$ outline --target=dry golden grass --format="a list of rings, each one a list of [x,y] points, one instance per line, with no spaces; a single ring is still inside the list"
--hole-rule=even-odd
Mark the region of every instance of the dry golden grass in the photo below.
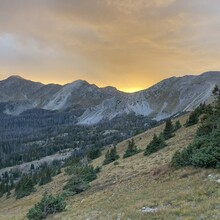
[[[188,128],[182,128],[177,132],[175,137],[167,141],[168,145],[167,147],[148,157],[143,156],[143,152],[129,158],[121,159],[128,144],[128,140],[118,144],[117,147],[120,157],[118,165],[110,164],[102,167],[97,180],[93,181],[89,190],[81,194],[68,198],[68,204],[65,212],[48,217],[48,219],[79,220],[106,220],[110,219],[131,220],[160,219],[168,220],[177,219],[186,219],[190,220],[199,219],[220,219],[220,206],[219,202],[220,190],[220,185],[214,181],[209,180],[207,177],[210,173],[214,174],[218,171],[212,170],[186,168],[178,170],[173,170],[170,166],[171,159],[176,150],[186,147],[193,139],[197,126],[193,126]],[[13,198],[6,200],[0,198],[0,219],[25,219],[25,215],[30,207],[38,201],[45,190],[49,190],[54,193],[58,193],[62,188],[65,182],[66,177],[62,174],[54,178],[53,182],[47,185],[43,188],[39,188],[37,192],[32,195],[17,201]],[[154,133],[159,134],[163,129],[164,125],[162,125],[134,137],[135,142],[140,149],[144,150],[147,145],[151,140]],[[154,213],[141,213],[141,207],[158,207],[162,209]],[[93,161],[93,166],[101,166],[104,159],[104,151],[103,156]],[[182,124],[186,121],[187,115],[180,118]]]
[[[67,177],[62,172],[61,174],[53,178],[53,181],[43,186],[37,187],[37,191],[30,195],[21,199],[17,200],[15,198],[13,195],[13,191],[12,194],[8,199],[4,198],[6,197],[0,198],[0,220],[4,220],[11,219],[15,220],[26,219],[26,215],[28,210],[41,199],[44,192],[52,193],[53,194],[57,194],[62,191],[63,185],[65,184]]]

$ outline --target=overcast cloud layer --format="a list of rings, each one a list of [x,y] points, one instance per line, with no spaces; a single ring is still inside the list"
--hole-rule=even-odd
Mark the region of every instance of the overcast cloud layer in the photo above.
[[[36,81],[60,83],[64,83],[78,79],[84,79],[99,86],[112,85],[124,90],[132,90],[146,88],[164,78],[175,75],[196,74],[209,70],[220,70],[220,0],[111,0],[0,0],[0,78],[2,79],[12,74],[17,74]]]

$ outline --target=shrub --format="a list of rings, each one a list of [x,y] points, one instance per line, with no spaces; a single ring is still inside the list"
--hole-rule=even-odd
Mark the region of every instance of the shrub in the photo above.
[[[79,163],[72,165],[67,171],[71,177],[68,181],[66,185],[65,184],[64,189],[73,193],[73,194],[77,194],[82,192],[86,190],[89,186],[89,183],[97,178],[97,174],[100,170],[100,168],[98,166],[95,170],[92,166],[81,167],[83,166]]]
[[[89,188],[89,186],[88,182],[87,182],[81,177],[77,175],[73,175],[68,181],[66,185],[64,186],[64,190],[68,190],[67,191],[72,193],[72,195],[81,193],[82,192]]]
[[[120,162],[116,161],[114,162],[114,166],[116,166],[120,164],[118,163]]]
[[[60,195],[56,196],[48,195],[49,194],[44,194],[43,197],[40,202],[37,203],[34,207],[30,209],[27,215],[27,218],[30,220],[40,220],[45,218],[50,214],[61,212],[64,210],[65,210],[66,204],[65,199],[64,197]]]
[[[179,168],[179,167],[191,165],[195,167],[216,168],[217,168],[218,164],[220,160],[220,145],[219,143],[215,143],[211,140],[209,136],[207,135],[208,136],[199,137],[195,138],[193,142],[186,148],[180,152],[176,152],[173,157],[172,160],[172,166]]]

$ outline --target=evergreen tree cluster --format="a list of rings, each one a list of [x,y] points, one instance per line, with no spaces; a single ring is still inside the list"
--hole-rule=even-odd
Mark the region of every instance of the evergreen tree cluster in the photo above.
[[[123,154],[123,158],[131,157],[132,156],[140,152],[140,151],[137,147],[135,143],[133,138],[130,140],[129,140],[127,149],[124,155]]]
[[[87,155],[89,159],[93,160],[101,156],[101,148],[95,147],[93,149],[93,147],[89,149],[87,153]]]
[[[35,183],[39,185],[44,185],[52,181],[52,177],[59,173],[57,168],[50,166],[46,163],[45,163],[43,164],[42,164],[40,169],[33,177]]]
[[[105,160],[103,161],[103,165],[106,165],[115,161],[119,159],[119,155],[117,154],[117,150],[115,145],[111,150],[107,150],[106,154],[105,155]]]
[[[194,111],[190,113],[188,120],[186,122],[185,126],[187,127],[197,124],[199,121],[199,117],[204,113],[205,113],[210,110],[211,106],[209,104],[207,107],[205,103],[202,104],[200,104]]]
[[[82,149],[86,155],[86,149],[96,149],[98,154],[98,148],[111,144],[114,142],[120,142],[146,130],[147,129],[153,127],[157,122],[143,116],[137,116],[134,114],[130,114],[116,117],[110,121],[104,121],[96,125],[90,126],[83,126],[75,124],[76,120],[74,114],[80,115],[80,112],[67,111],[63,112],[55,111],[53,112],[45,110],[36,109],[32,110],[29,110],[17,116],[10,116],[0,112],[0,168],[9,167],[21,164],[25,162],[30,162],[34,160],[39,160],[40,158],[60,152],[66,149]],[[110,128],[116,132],[105,132]],[[91,157],[96,156],[91,154]],[[0,104],[0,111],[1,109],[1,102]]]
[[[147,156],[158,151],[159,150],[167,146],[167,145],[164,138],[163,134],[161,133],[158,137],[155,133],[153,139],[147,146],[144,152],[144,155]]]
[[[67,183],[64,187],[65,191],[61,194],[57,196],[53,196],[46,193],[43,196],[42,200],[29,210],[27,217],[30,220],[38,220],[45,219],[49,214],[53,214],[55,213],[64,211],[66,206],[66,202],[65,200],[67,196],[78,194],[84,191],[89,188],[89,183],[97,178],[97,173],[100,172],[101,167],[92,168],[94,167],[88,164],[87,158],[83,158],[83,155],[72,155],[66,162],[64,165],[66,167],[65,171],[70,177]],[[45,165],[41,168],[43,173],[48,173],[48,167],[49,166]]]
[[[32,177],[27,175],[23,176],[17,184],[15,188],[15,191],[16,199],[19,199],[29,195],[33,192],[35,191],[34,185],[35,185]]]
[[[11,193],[12,188],[13,189],[15,185],[15,181],[21,176],[20,172],[17,170],[15,170],[12,172],[13,171],[9,172],[5,171],[0,178],[0,197],[2,197],[6,192],[7,194],[8,197]]]
[[[157,136],[158,135],[154,134],[153,139],[147,146],[144,152],[145,157],[146,156],[148,156],[153,153],[154,153],[167,146],[167,145],[165,141],[175,136],[174,132],[175,132],[181,128],[181,124],[179,120],[177,121],[176,122],[174,126],[170,118],[166,122],[165,127],[162,133],[161,133]]]
[[[220,168],[220,93],[217,86],[213,92],[215,99],[214,105],[206,107],[203,113],[205,114],[201,120],[201,124],[198,129],[195,137],[191,144],[187,147],[181,151],[175,153],[172,159],[172,165],[175,167],[189,166],[190,165],[195,167],[214,168]]]
[[[17,199],[30,195],[31,193],[35,191],[35,185],[43,185],[48,183],[52,181],[52,177],[60,173],[60,168],[61,164],[60,163],[52,164],[50,166],[46,163],[45,163],[40,166],[36,170],[33,164],[31,164],[29,172],[23,175],[22,176],[21,171],[15,169],[8,172],[7,171],[1,176],[0,181],[0,197],[7,193],[7,196],[11,194],[11,190],[15,188],[15,195]]]

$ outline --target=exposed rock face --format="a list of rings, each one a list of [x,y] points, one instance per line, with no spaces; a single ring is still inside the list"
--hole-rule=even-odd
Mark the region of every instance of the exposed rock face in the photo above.
[[[189,111],[197,107],[200,103],[207,102],[211,99],[212,91],[216,84],[220,85],[220,72],[209,72],[196,76],[173,77],[162,81],[148,89],[133,93],[126,93],[119,91],[113,87],[100,88],[95,85],[82,80],[78,80],[63,86],[54,84],[45,85],[43,84],[26,80],[18,76],[12,76],[7,79],[0,82],[0,103],[5,103],[4,113],[12,115],[17,115],[29,109],[37,108],[51,110],[65,111],[67,110],[72,111],[79,110],[83,112],[78,119],[78,124],[85,124],[89,125],[98,123],[104,119],[110,120],[118,116],[125,114],[134,113],[137,115],[142,115],[147,116],[158,121],[184,111]]]

